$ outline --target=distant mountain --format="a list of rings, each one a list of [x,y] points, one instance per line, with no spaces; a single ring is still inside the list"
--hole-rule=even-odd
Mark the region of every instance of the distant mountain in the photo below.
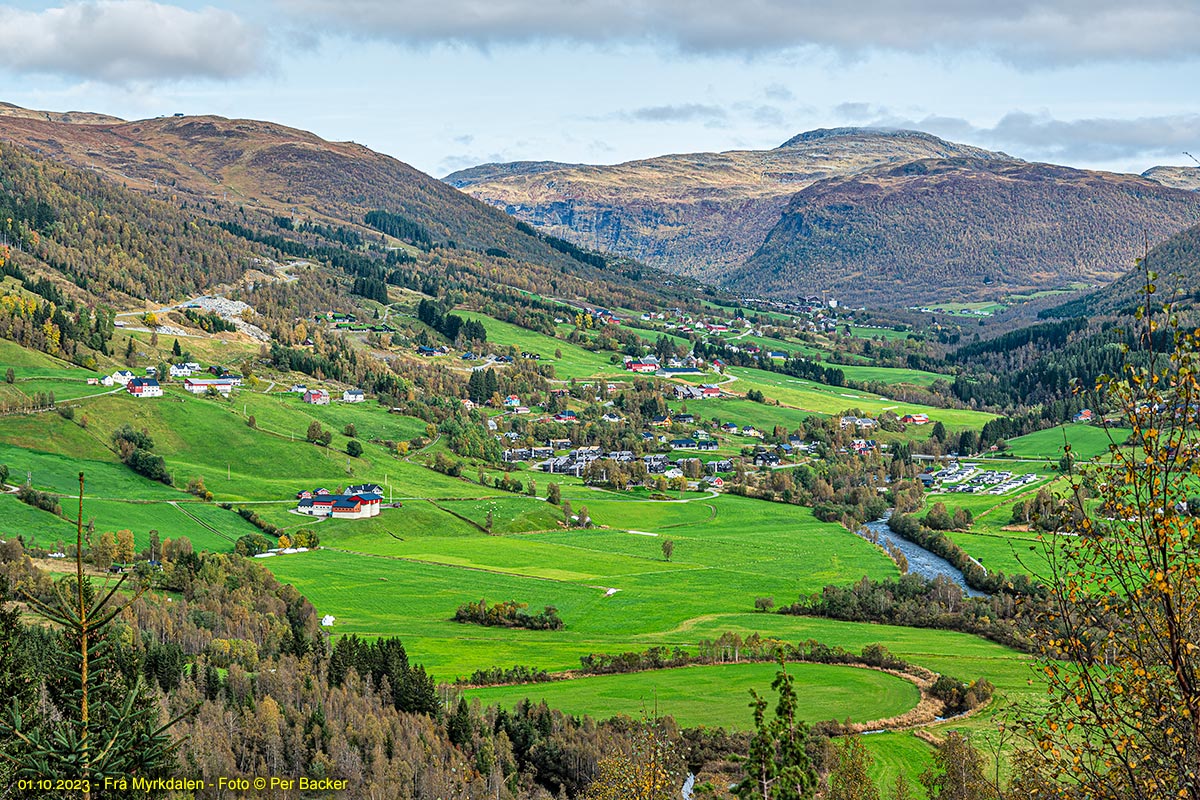
[[[1194,306],[1200,303],[1200,224],[1178,233],[1155,246],[1146,254],[1144,268],[1134,268],[1110,285],[1043,312],[1040,316],[1064,318],[1116,313],[1121,314],[1131,313],[1146,302],[1146,270],[1156,275],[1152,282],[1156,292],[1151,296],[1157,304],[1172,301],[1181,306]]]
[[[1132,264],[1146,234],[1155,243],[1200,220],[1200,194],[1165,187],[1136,176],[1078,170],[1060,166],[994,159],[938,158],[870,169],[856,175],[817,182],[796,194],[759,250],[742,267],[727,274],[722,283],[746,293],[778,295],[827,293],[853,303],[971,301],[1115,280]]]
[[[1143,177],[1169,187],[1195,191],[1200,190],[1200,167],[1172,166],[1156,166],[1142,173]]]
[[[950,142],[916,131],[837,127],[800,134],[772,150],[670,155],[609,166],[561,165],[550,162],[522,162],[478,167],[448,175],[445,180],[474,196],[548,232],[587,247],[630,256],[652,265],[713,281],[721,281],[729,270],[740,267],[760,246],[795,192],[821,179],[854,174],[876,166],[929,158],[964,157],[1011,160],[1008,156]]]
[[[560,170],[576,168],[586,165],[549,161],[521,161],[502,163],[489,163],[457,171],[444,177],[443,181],[459,189],[512,176],[533,175]]]
[[[106,124],[123,122],[121,118],[92,112],[81,112],[77,111],[61,112],[40,111],[27,109],[8,103],[0,102],[0,116],[13,117],[71,124]]]

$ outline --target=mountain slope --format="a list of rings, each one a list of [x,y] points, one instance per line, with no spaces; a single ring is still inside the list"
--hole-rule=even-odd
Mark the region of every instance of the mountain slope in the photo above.
[[[1139,177],[1079,170],[1046,164],[974,158],[939,158],[871,169],[858,175],[821,181],[797,193],[758,251],[740,268],[729,273],[722,282],[744,293],[789,296],[827,292],[853,303],[917,303],[995,298],[1011,292],[1031,292],[1113,280],[1125,274],[1146,234],[1154,243],[1200,220],[1200,194],[1160,186]]]
[[[750,257],[778,220],[792,193],[820,179],[856,173],[873,166],[936,157],[1009,158],[968,146],[951,143],[921,132],[851,128],[839,128],[806,132],[771,150],[671,155],[610,166],[556,165],[552,162],[522,162],[478,167],[451,174],[443,180],[552,234],[588,247],[629,256],[671,271],[715,281]]]
[[[1156,275],[1152,282],[1156,290],[1153,296],[1157,303],[1170,301],[1193,307],[1200,298],[1200,231],[1200,224],[1178,233],[1157,245],[1146,254],[1144,268]],[[1145,302],[1145,276],[1142,268],[1134,268],[1110,285],[1043,312],[1042,317],[1073,317],[1115,313],[1130,313]]]
[[[434,240],[479,248],[498,247],[530,257],[561,261],[559,254],[518,231],[509,218],[402,162],[354,143],[326,141],[311,133],[268,122],[227,119],[213,116],[160,118],[131,122],[112,121],[77,124],[46,118],[47,112],[27,112],[24,116],[0,115],[0,137],[23,145],[49,158],[98,171],[134,189],[167,191],[210,201],[225,201],[271,213],[310,215],[342,223],[361,223],[365,213],[380,208],[422,221]]]

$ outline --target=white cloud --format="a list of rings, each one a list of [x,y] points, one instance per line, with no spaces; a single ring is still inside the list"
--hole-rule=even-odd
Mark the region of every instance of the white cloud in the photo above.
[[[726,111],[720,106],[695,103],[683,103],[685,104],[652,106],[639,108],[617,114],[622,118],[642,122],[694,122],[717,123],[724,121],[728,116]]]
[[[1200,4],[1189,0],[1049,0],[957,0],[953,4],[932,0],[863,0],[853,3],[830,3],[825,0],[646,0],[577,0],[548,3],[542,0],[444,0],[434,4],[423,0],[275,0],[303,21],[360,35],[406,43],[457,42],[478,46],[558,40],[595,43],[663,41],[684,51],[754,53],[810,46],[825,47],[849,56],[875,49],[903,52],[987,53],[1025,67],[1117,60],[1170,61],[1200,56]]]
[[[979,125],[958,117],[931,115],[917,118],[893,113],[883,107],[857,103],[838,105],[833,111],[841,116],[864,122],[866,111],[875,115],[865,123],[871,127],[904,128],[926,131],[945,138],[1005,151],[1021,157],[1064,163],[1101,163],[1133,159],[1160,158],[1178,159],[1184,150],[1200,149],[1200,113],[1122,118],[1086,118],[1062,121],[1048,114],[1035,114],[1019,110],[1007,113],[993,125]]]
[[[87,0],[37,12],[0,5],[0,29],[8,33],[4,46],[0,48],[0,66],[16,72],[57,74],[117,84],[146,80],[199,78],[222,79],[237,78],[260,70],[265,62],[263,36],[232,12],[208,7],[195,11],[145,0]]]

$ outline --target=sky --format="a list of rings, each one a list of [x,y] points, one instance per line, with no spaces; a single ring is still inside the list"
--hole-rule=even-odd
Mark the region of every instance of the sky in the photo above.
[[[847,0],[273,0],[203,3],[138,0],[73,0],[50,4],[0,0],[0,101],[36,109],[98,111],[131,120],[178,113],[264,119],[367,145],[437,176],[480,163],[519,160],[614,163],[672,153],[772,148],[801,131],[834,126],[908,127],[1030,159],[1129,173],[1164,164],[1196,166],[1183,151],[1200,156],[1200,2],[1189,0]]]

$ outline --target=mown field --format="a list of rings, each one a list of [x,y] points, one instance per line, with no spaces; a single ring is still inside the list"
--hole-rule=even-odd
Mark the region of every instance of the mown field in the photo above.
[[[1007,455],[1025,458],[1045,458],[1057,461],[1065,452],[1064,447],[1068,443],[1077,459],[1088,459],[1107,454],[1112,444],[1122,445],[1132,432],[1129,428],[1106,428],[1083,424],[1070,424],[1042,430],[1009,440]]]
[[[537,353],[542,357],[540,363],[554,365],[555,377],[560,379],[579,378],[622,373],[622,366],[611,364],[608,352],[593,352],[575,344],[489,317],[481,313],[457,309],[454,313],[464,318],[482,321],[487,331],[489,342],[506,346],[511,345],[522,351]],[[556,350],[561,352],[562,359],[555,359]]]
[[[751,688],[762,694],[780,668],[774,663],[696,666],[629,674],[594,676],[531,686],[490,687],[470,690],[467,695],[484,703],[511,707],[526,697],[572,714],[605,717],[623,714],[637,719],[645,709],[672,716],[681,726],[723,726],[733,730],[748,730],[754,728],[749,706]],[[865,722],[899,715],[916,706],[920,694],[913,683],[884,672],[844,666],[816,664],[789,664],[787,670],[793,676],[798,697],[798,712],[804,720],[838,719]],[[713,698],[727,698],[730,702],[713,702]]]

